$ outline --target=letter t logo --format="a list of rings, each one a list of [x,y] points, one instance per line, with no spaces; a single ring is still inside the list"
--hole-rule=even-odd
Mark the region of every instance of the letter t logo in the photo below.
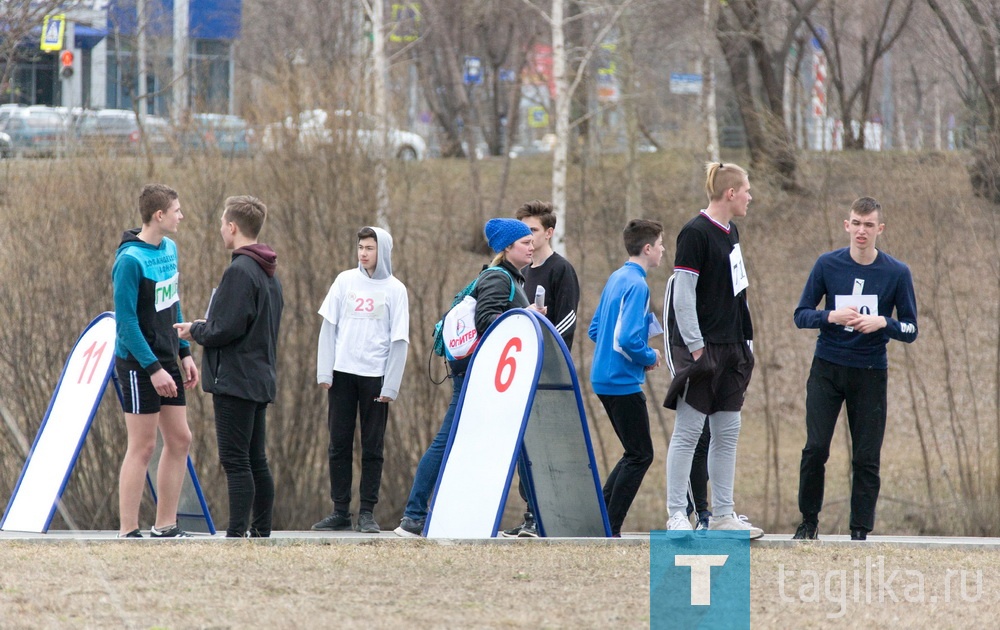
[[[709,606],[711,602],[711,579],[710,568],[714,566],[723,566],[728,559],[728,555],[675,555],[674,566],[687,566],[691,568],[691,589],[690,602],[692,606]]]

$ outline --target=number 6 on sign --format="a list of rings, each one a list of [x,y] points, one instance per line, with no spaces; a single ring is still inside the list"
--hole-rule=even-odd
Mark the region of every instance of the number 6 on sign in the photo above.
[[[516,337],[510,340],[504,348],[499,363],[498,362],[495,378],[495,385],[498,392],[503,394],[509,388],[514,378],[517,366],[515,358],[509,355],[512,350],[520,352],[522,348],[522,343],[520,338]],[[509,372],[506,373],[507,378],[504,380],[505,369],[509,367]]]

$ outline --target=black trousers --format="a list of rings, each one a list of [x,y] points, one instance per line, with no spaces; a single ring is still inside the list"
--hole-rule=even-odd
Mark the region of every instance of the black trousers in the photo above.
[[[328,422],[330,434],[330,442],[328,451],[330,468],[331,494],[335,510],[349,513],[353,476],[353,450],[355,430],[360,416],[361,454],[360,511],[372,511],[378,500],[383,464],[383,445],[388,413],[388,404],[374,401],[381,395],[383,377],[367,377],[336,371],[333,377],[333,383],[328,392],[329,406]]]
[[[266,404],[216,393],[213,397],[219,457],[227,478],[229,502],[229,524],[226,533],[227,537],[242,537],[249,531],[252,537],[269,537],[271,532],[274,497],[274,483],[265,453],[266,439]]]
[[[613,536],[619,534],[622,524],[643,480],[644,476],[653,460],[653,446],[650,433],[648,413],[645,394],[641,392],[622,396],[604,395],[598,396],[607,412],[617,436],[624,448],[624,454],[607,477],[603,490],[604,499]]]
[[[806,411],[807,441],[803,449],[800,467],[799,508],[805,521],[815,522],[822,508],[825,479],[825,468],[838,416],[845,402],[852,445],[852,484],[850,528],[872,531],[874,527],[875,509],[880,488],[880,454],[885,430],[887,401],[887,370],[845,367],[814,357],[807,384]]]

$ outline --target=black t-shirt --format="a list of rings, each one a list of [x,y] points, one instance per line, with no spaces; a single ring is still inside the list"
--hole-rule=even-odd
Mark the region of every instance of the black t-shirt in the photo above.
[[[563,257],[554,251],[541,265],[534,267],[529,265],[521,270],[525,280],[524,290],[529,300],[533,302],[537,286],[542,286],[546,289],[545,302],[547,309],[546,316],[562,337],[568,349],[572,349],[577,317],[577,310],[580,294],[578,278],[572,265]]]
[[[704,342],[717,344],[742,342],[752,338],[752,327],[746,301],[746,287],[734,295],[737,280],[733,276],[745,275],[745,270],[740,269],[734,274],[733,265],[742,266],[742,256],[733,256],[739,244],[738,228],[732,223],[724,227],[702,212],[686,224],[678,234],[675,258],[675,272],[698,274],[696,294],[698,322]]]

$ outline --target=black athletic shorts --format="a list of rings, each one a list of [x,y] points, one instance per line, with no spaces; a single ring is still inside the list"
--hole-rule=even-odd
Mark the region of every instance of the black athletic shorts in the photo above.
[[[740,411],[750,382],[755,360],[746,342],[725,344],[706,344],[698,361],[694,361],[686,346],[672,346],[672,356],[676,369],[676,373],[668,391],[664,406],[675,410],[677,399],[681,398],[699,412],[710,415],[718,411]]]
[[[157,393],[146,370],[137,362],[122,359],[116,356],[115,361],[116,374],[122,391],[124,412],[132,414],[149,414],[158,413],[162,406],[184,406],[186,402],[182,376],[178,364],[172,361],[168,362],[161,362],[162,367],[174,378],[178,393],[176,397],[164,397]]]

